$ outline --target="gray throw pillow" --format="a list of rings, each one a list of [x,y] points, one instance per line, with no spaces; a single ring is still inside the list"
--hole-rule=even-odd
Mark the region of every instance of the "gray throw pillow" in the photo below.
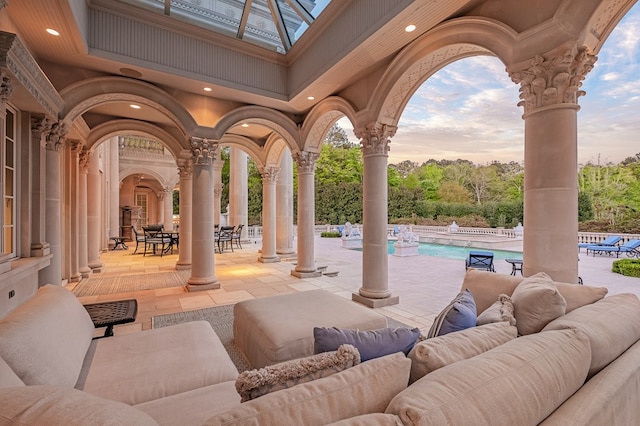
[[[402,352],[407,355],[418,339],[421,331],[417,328],[410,329],[401,327],[397,328],[387,328],[375,330],[364,331],[349,329],[339,329],[335,327],[328,328],[322,327],[314,327],[314,353],[318,353],[336,350],[341,344],[350,344],[357,348],[360,353],[361,361],[364,361],[398,352]]]
[[[474,298],[470,291],[467,289],[458,294],[438,315],[435,319],[428,333],[427,338],[431,338],[442,335],[476,326],[476,307]]]

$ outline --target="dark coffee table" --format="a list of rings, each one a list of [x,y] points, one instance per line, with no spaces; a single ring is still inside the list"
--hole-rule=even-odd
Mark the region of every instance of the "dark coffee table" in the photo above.
[[[138,305],[136,299],[130,299],[118,301],[97,303],[84,305],[91,318],[96,328],[107,327],[103,337],[108,337],[113,336],[113,326],[133,322],[136,318]]]

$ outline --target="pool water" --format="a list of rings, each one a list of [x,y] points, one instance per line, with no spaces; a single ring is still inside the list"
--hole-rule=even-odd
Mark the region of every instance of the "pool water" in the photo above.
[[[473,248],[469,247],[462,247],[450,245],[446,245],[425,243],[419,243],[418,251],[420,255],[423,255],[463,260],[467,259],[470,251],[486,251],[494,253],[494,259],[502,260],[503,259],[511,258],[522,259],[522,253],[518,252],[498,250]],[[388,241],[388,254],[394,254],[395,252],[394,245],[395,241]]]

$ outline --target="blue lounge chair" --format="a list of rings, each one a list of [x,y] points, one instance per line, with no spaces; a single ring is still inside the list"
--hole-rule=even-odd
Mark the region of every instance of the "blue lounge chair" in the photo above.
[[[593,245],[587,247],[587,252],[592,251],[595,257],[595,253],[601,254],[605,253],[611,255],[615,253],[618,258],[621,253],[625,253],[629,257],[640,257],[640,240],[633,239],[628,241],[624,244],[620,246],[607,246]]]
[[[589,252],[589,246],[615,246],[623,239],[619,236],[617,236],[613,235],[615,236],[610,236],[606,238],[601,242],[597,244],[587,243],[579,243],[578,246],[579,250],[584,247],[587,248],[587,255]]]
[[[493,272],[495,272],[494,263],[493,264],[494,257],[494,253],[490,252],[482,251],[470,251],[468,258],[465,262],[466,269],[472,268],[477,269],[481,269]]]

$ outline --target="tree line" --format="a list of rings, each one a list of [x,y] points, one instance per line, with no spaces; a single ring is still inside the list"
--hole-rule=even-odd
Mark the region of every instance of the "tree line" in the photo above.
[[[496,161],[486,164],[475,164],[468,160],[431,160],[421,163],[408,160],[388,165],[388,211],[389,223],[425,225],[448,225],[454,220],[461,226],[492,227],[513,227],[523,222],[524,166],[517,162],[504,163]],[[640,233],[640,153],[617,163],[595,161],[580,165],[577,177],[579,192],[577,211],[581,231]],[[363,161],[359,145],[350,142],[344,129],[335,124],[327,135],[316,164],[315,175],[315,224],[362,223],[362,208]],[[250,225],[259,225],[262,221],[262,181],[257,165],[249,158],[248,163],[248,216]],[[229,171],[228,150],[222,149],[221,154],[225,164],[222,173],[224,186],[221,204],[224,208],[228,203]],[[297,172],[294,166],[294,197],[297,198]],[[294,210],[298,204],[294,199]]]

